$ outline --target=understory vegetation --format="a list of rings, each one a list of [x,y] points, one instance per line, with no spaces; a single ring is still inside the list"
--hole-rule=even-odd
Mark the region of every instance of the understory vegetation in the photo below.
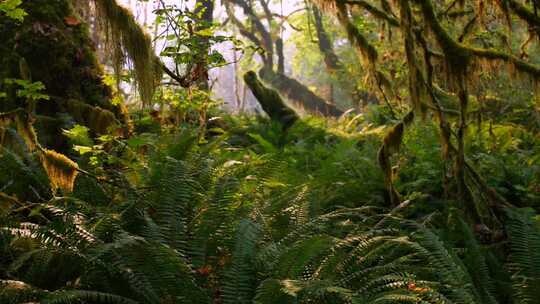
[[[540,71],[537,46],[528,51],[529,36],[538,39],[536,5],[515,0],[485,1],[306,1],[299,16],[271,13],[278,2],[223,0],[227,23],[239,37],[219,35],[212,13],[218,3],[208,0],[197,0],[195,7],[157,6],[154,37],[148,37],[129,11],[112,0],[74,1],[0,0],[0,72],[0,303],[96,304],[253,303],[479,303],[540,303],[540,110],[536,87]],[[261,114],[244,112],[242,102],[231,112],[211,94],[210,70],[228,64],[214,46],[227,42],[244,56],[241,79],[257,101]],[[290,39],[298,50],[286,72],[283,27],[287,21],[299,27]],[[499,42],[506,26],[515,28],[514,36],[505,36],[508,49]],[[394,38],[374,38],[379,26]],[[331,84],[331,94],[325,97],[321,86]],[[310,27],[314,27],[317,44],[313,44]],[[165,43],[159,55],[156,40]]]
[[[181,128],[163,129],[157,133],[140,133],[127,140],[102,138],[92,146],[76,146],[86,152],[78,158],[79,165],[96,174],[79,174],[71,195],[51,197],[46,173],[31,156],[3,149],[1,162],[3,191],[2,200],[2,269],[4,289],[0,296],[3,303],[24,303],[38,300],[47,303],[206,303],[212,300],[224,303],[377,303],[381,302],[478,303],[535,303],[538,296],[540,234],[537,214],[540,201],[537,163],[522,171],[521,164],[530,161],[531,151],[521,150],[526,146],[537,147],[532,136],[525,130],[512,130],[520,135],[508,137],[506,133],[474,148],[477,155],[476,166],[490,172],[487,182],[522,208],[503,209],[504,230],[493,230],[482,224],[469,225],[460,207],[445,195],[435,126],[426,122],[415,124],[406,137],[399,160],[401,168],[396,188],[403,194],[404,202],[397,206],[387,205],[383,175],[375,160],[386,127],[364,115],[332,121],[306,117],[285,134],[279,125],[256,119],[225,116],[218,118],[219,126],[207,129],[202,143],[197,125],[184,124]],[[87,137],[72,136],[77,143],[92,142]]]

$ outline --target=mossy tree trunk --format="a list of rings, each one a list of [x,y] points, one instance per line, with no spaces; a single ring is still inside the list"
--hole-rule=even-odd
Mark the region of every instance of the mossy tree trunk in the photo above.
[[[295,111],[289,108],[278,93],[272,89],[266,88],[258,78],[256,72],[250,71],[244,75],[244,81],[253,93],[261,105],[263,109],[271,119],[280,123],[284,129],[287,129],[293,125],[299,118]]]
[[[328,33],[325,29],[323,15],[317,6],[312,6],[313,16],[319,50],[323,55],[327,72],[332,75],[336,75],[340,83],[344,90],[349,92],[349,94],[359,110],[360,106],[364,107],[371,103],[379,103],[377,96],[370,92],[356,87],[352,88],[346,86],[350,82],[351,76],[345,70],[341,61],[334,51],[333,44]]]
[[[195,6],[195,10],[194,12],[200,22],[196,30],[200,31],[211,27],[213,21],[214,5],[214,0],[197,0]],[[209,90],[208,75],[208,71],[207,56],[210,50],[209,38],[201,38],[199,42],[200,43],[201,51],[202,58],[200,58],[199,63],[204,71],[201,75],[201,77],[197,82],[199,88],[205,90]]]
[[[46,87],[44,93],[50,96],[49,100],[39,101],[36,106],[37,129],[43,145],[61,151],[66,150],[66,142],[62,135],[62,129],[68,129],[75,124],[88,125],[95,134],[104,132],[109,125],[125,120],[122,110],[111,103],[112,96],[111,89],[103,83],[103,71],[96,59],[94,45],[90,38],[88,27],[76,14],[70,0],[35,0],[24,2],[22,7],[29,14],[21,24],[7,18],[0,18],[0,89],[9,92],[7,101],[0,103],[0,113],[23,107],[26,100],[17,97],[14,88],[8,87],[3,81],[7,78],[30,78],[32,82],[41,81]],[[91,115],[96,121],[89,122],[90,117],[83,117],[79,114]]]
[[[399,151],[399,145],[408,126],[416,116],[428,117],[431,110],[440,130],[442,156],[445,161],[444,183],[456,191],[446,191],[457,203],[457,207],[475,222],[485,222],[491,225],[499,225],[502,218],[503,210],[511,204],[489,185],[475,169],[467,155],[467,130],[473,119],[470,112],[471,96],[479,97],[493,93],[483,87],[501,77],[523,77],[536,84],[540,78],[540,68],[534,60],[527,60],[526,50],[532,35],[537,36],[540,20],[535,12],[536,6],[533,2],[510,0],[477,3],[456,1],[449,5],[433,0],[395,1],[382,0],[376,5],[372,1],[310,0],[317,6],[335,16],[346,32],[348,37],[381,94],[380,98],[390,105],[388,96],[401,104],[401,100],[389,93],[396,92],[401,85],[396,82],[391,83],[385,75],[383,62],[389,57],[379,56],[377,42],[369,37],[369,33],[355,23],[355,17],[360,14],[369,15],[385,25],[392,32],[398,31],[403,43],[399,48],[405,61],[391,59],[392,63],[405,66],[408,77],[408,93],[410,102],[407,108],[408,114],[388,132],[379,154],[379,161],[384,171],[390,196],[397,194],[392,184],[391,156]],[[510,44],[520,44],[521,57],[508,47],[509,42],[506,37],[500,41],[494,40],[487,44],[471,38],[487,29],[483,17],[489,12],[497,12],[488,23],[496,32],[512,31],[513,24],[520,22],[530,29],[525,34],[514,31]],[[449,97],[456,106],[457,111],[449,111],[442,106]],[[467,6],[468,14],[474,18],[453,15]],[[399,195],[395,195],[394,203],[399,203]],[[456,21],[462,29],[456,32]],[[476,22],[483,26],[475,26]]]
[[[340,117],[344,112],[334,105],[327,102],[307,88],[307,87],[295,79],[267,68],[262,68],[259,73],[259,76],[266,82],[281,93],[284,96],[296,107],[310,113],[321,114],[328,117]]]

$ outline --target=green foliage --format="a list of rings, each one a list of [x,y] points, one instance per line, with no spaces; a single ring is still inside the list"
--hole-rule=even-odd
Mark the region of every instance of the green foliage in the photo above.
[[[540,247],[540,225],[535,213],[529,209],[518,209],[514,210],[507,210],[507,215],[509,219],[508,232],[510,244],[510,252],[508,266],[511,272],[511,278],[514,290],[516,300],[520,303],[534,303],[539,298],[539,291],[537,287],[540,282],[540,255],[538,250]]]
[[[0,263],[0,279],[26,288],[3,288],[0,298],[7,303],[35,301],[47,303],[209,303],[214,300],[229,303],[519,303],[534,302],[538,277],[537,253],[538,223],[533,210],[508,209],[504,220],[508,235],[508,255],[495,242],[501,233],[466,221],[453,202],[444,198],[441,163],[435,126],[427,123],[412,124],[404,137],[400,153],[394,156],[400,170],[396,171],[397,185],[408,201],[392,209],[386,209],[384,180],[375,160],[386,127],[374,124],[370,115],[343,118],[339,121],[310,118],[300,120],[285,133],[280,126],[267,120],[222,115],[216,128],[201,129],[197,122],[184,121],[180,129],[159,125],[159,132],[138,134],[128,139],[109,135],[90,140],[87,128],[78,125],[65,132],[80,153],[79,165],[89,173],[78,177],[71,197],[53,198],[49,192],[47,179],[30,157],[21,157],[5,149],[0,160],[4,196],[0,196],[0,254],[8,258]],[[526,159],[536,142],[526,132],[497,126],[497,145],[481,144],[472,147],[483,170],[493,169],[484,155],[490,153],[497,160],[507,154]],[[501,188],[503,181],[495,173],[487,181]],[[536,207],[534,200],[523,199],[522,203]],[[503,144],[506,139],[520,142],[510,145]],[[29,183],[36,190],[28,194]]]
[[[93,142],[93,141],[90,137],[89,133],[89,129],[87,127],[79,125],[76,125],[72,128],[68,130],[64,130],[63,134],[69,138],[71,142],[71,144],[75,146],[79,145],[91,146]]]
[[[22,0],[5,0],[0,3],[0,12],[4,14],[8,17],[13,19],[19,22],[22,22],[27,14],[20,6],[22,4]]]
[[[46,89],[43,83],[39,81],[37,82],[31,82],[27,80],[19,79],[13,79],[7,78],[3,80],[5,85],[12,86],[17,86],[16,93],[17,97],[18,97],[34,101],[43,100],[49,100],[50,98],[48,95],[41,93]]]
[[[157,40],[166,44],[161,55],[172,59],[190,87],[194,82],[202,88],[162,87],[155,94],[157,61],[148,38],[129,11],[110,0],[94,0],[112,39],[116,67],[122,69],[128,56],[132,60],[142,99],[156,108],[132,112],[133,130],[109,132],[119,122],[109,99],[120,104],[119,79],[100,78],[85,26],[64,24],[73,13],[70,1],[2,1],[0,14],[19,20],[1,20],[0,35],[9,43],[0,45],[8,69],[1,69],[2,106],[10,108],[17,99],[38,102],[37,120],[54,114],[65,141],[59,144],[78,164],[55,152],[40,147],[30,123],[8,111],[0,116],[0,303],[123,303],[127,304],[226,303],[537,303],[540,296],[540,153],[538,103],[529,83],[512,80],[512,73],[472,73],[487,64],[464,55],[491,56],[521,71],[535,72],[535,67],[509,54],[476,47],[525,49],[514,36],[501,43],[501,26],[497,15],[478,15],[481,30],[473,32],[452,16],[459,8],[465,16],[490,3],[409,1],[380,2],[381,9],[370,0],[353,2],[315,1],[334,12],[347,31],[341,31],[330,18],[321,19],[344,66],[338,74],[320,72],[323,59],[312,40],[310,11],[282,19],[303,28],[291,37],[298,50],[293,61],[296,76],[303,76],[319,94],[325,85],[339,85],[340,105],[356,105],[346,91],[365,89],[376,79],[382,105],[367,105],[362,113],[347,112],[332,119],[296,116],[275,92],[264,88],[253,71],[245,76],[256,95],[273,99],[274,104],[264,109],[271,117],[234,116],[221,112],[203,84],[209,68],[225,65],[224,57],[211,48],[218,43],[232,41],[235,49],[241,46],[234,38],[217,35],[217,25],[202,19],[204,13],[168,5],[157,10]],[[467,66],[480,85],[456,83],[456,70],[439,71],[457,66],[456,57]],[[32,68],[32,79],[43,79],[43,83],[19,79],[22,56]],[[283,24],[268,19],[268,33],[276,38]],[[400,27],[403,37],[383,38],[391,27]],[[404,195],[398,202],[389,197],[388,185]],[[396,42],[403,40],[415,46],[406,55]],[[394,88],[387,92],[381,76],[387,72]],[[345,41],[347,32],[353,46],[360,47],[360,59]],[[466,200],[456,198],[463,186],[470,193]],[[55,192],[50,183],[74,191]],[[355,63],[369,58],[368,69]],[[453,178],[462,170],[462,185]],[[23,21],[20,5],[30,14]],[[32,111],[16,110],[26,118]],[[511,9],[524,14],[518,3]],[[469,214],[470,208],[478,211],[477,218]],[[385,172],[376,164],[383,159]],[[520,26],[516,36],[525,34]],[[430,34],[415,31],[426,28]]]

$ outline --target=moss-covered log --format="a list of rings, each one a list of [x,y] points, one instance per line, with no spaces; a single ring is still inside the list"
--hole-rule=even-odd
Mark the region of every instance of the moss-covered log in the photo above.
[[[280,123],[283,125],[284,129],[291,127],[299,118],[295,111],[288,107],[276,91],[265,87],[258,78],[256,72],[251,71],[244,74],[244,80],[245,82],[251,90],[263,109],[271,119]]]
[[[323,99],[311,91],[305,86],[296,80],[287,76],[268,69],[263,69],[258,73],[261,78],[284,96],[296,107],[303,109],[308,112],[321,114],[325,116],[334,117],[338,117],[342,115],[343,111],[339,109],[334,105],[328,103]]]
[[[253,43],[260,48],[259,54],[263,62],[264,67],[259,74],[261,78],[275,89],[297,107],[303,109],[307,112],[334,117],[340,116],[343,112],[333,105],[328,103],[323,99],[312,92],[304,85],[296,80],[284,75],[284,66],[285,57],[283,51],[283,41],[273,32],[265,27],[261,18],[247,0],[228,0],[224,2],[229,19],[239,30],[239,32]],[[234,6],[241,8],[253,27],[251,27],[241,22],[234,14]],[[273,17],[265,1],[260,1],[264,11],[263,18],[266,18],[270,23],[273,19]],[[276,73],[274,63],[274,55],[278,58]]]

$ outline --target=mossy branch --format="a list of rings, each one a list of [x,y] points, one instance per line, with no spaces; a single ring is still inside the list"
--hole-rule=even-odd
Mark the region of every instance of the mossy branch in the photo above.
[[[521,3],[515,0],[501,0],[500,3],[503,7],[509,7],[518,17],[526,22],[531,28],[535,29],[536,33],[540,36],[540,17]]]
[[[443,27],[436,16],[434,8],[430,0],[414,0],[421,5],[424,18],[434,34],[437,41],[442,49],[447,61],[451,67],[465,70],[468,65],[475,59],[481,59],[501,61],[511,65],[517,70],[526,74],[537,80],[540,76],[540,67],[536,65],[527,62],[511,54],[494,50],[471,47],[465,45],[454,40]]]
[[[368,12],[373,16],[378,19],[386,21],[392,26],[397,27],[400,25],[400,21],[397,18],[390,14],[377,7],[366,1],[362,0],[348,0],[350,1],[345,1],[346,4],[364,9]]]
[[[11,124],[15,124],[19,134],[24,140],[30,151],[37,151],[40,160],[49,178],[51,184],[51,188],[55,190],[59,188],[67,192],[71,192],[78,172],[78,165],[64,155],[44,148],[39,143],[35,131],[31,123],[32,119],[24,109],[20,108],[10,112],[4,113],[0,113],[0,127],[6,127]]]
[[[319,9],[315,6],[313,6],[312,10],[314,21],[315,28],[318,40],[318,44],[320,52],[324,55],[324,61],[327,69],[331,74],[343,69],[343,65],[339,58],[335,53],[333,49],[333,45],[327,32],[324,26],[323,18]]]
[[[295,79],[283,74],[275,72],[270,69],[264,68],[260,70],[259,75],[263,80],[277,90],[297,107],[305,110],[310,113],[332,117],[340,117],[344,112],[334,105],[327,102],[322,98],[314,93],[307,87]]]
[[[536,79],[540,79],[540,66],[529,63],[513,55],[503,52],[495,50],[484,49],[478,48],[467,48],[474,56],[485,59],[490,60],[499,60],[507,63],[512,65],[515,69],[528,75]]]
[[[277,92],[271,89],[266,88],[258,78],[257,73],[250,71],[244,75],[244,81],[253,93],[263,109],[271,119],[280,123],[283,125],[284,129],[287,129],[293,125],[299,118],[295,111],[288,107]]]

